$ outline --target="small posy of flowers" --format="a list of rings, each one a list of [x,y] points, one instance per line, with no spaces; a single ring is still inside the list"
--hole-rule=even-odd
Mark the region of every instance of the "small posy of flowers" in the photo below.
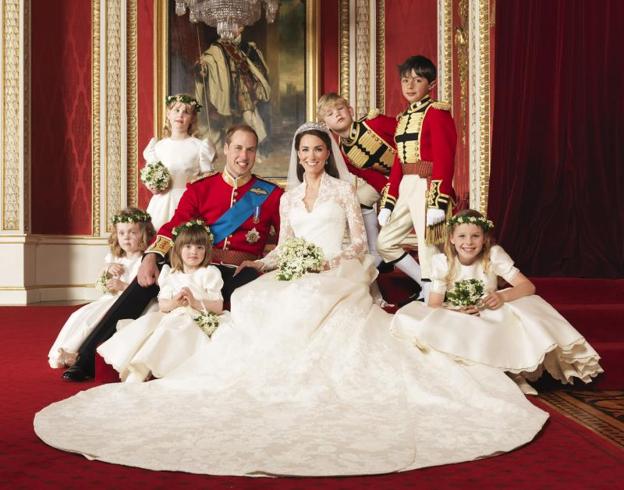
[[[171,180],[170,174],[166,167],[160,162],[153,163],[150,163],[143,168],[140,175],[142,182],[151,188],[162,192],[169,188]]]
[[[446,302],[453,307],[460,308],[478,305],[480,300],[484,294],[485,288],[483,281],[476,279],[464,279],[456,282],[452,290],[448,291],[446,295]]]
[[[108,280],[112,278],[112,276],[108,271],[104,271],[98,278],[95,284],[95,287],[97,291],[103,294],[112,292],[108,289],[107,284]]]
[[[289,238],[281,247],[278,265],[278,270],[277,279],[286,281],[300,278],[307,272],[319,272],[323,269],[324,255],[321,248],[301,238]]]
[[[194,318],[194,320],[203,332],[210,338],[219,326],[219,316],[213,312],[203,311],[198,316]]]

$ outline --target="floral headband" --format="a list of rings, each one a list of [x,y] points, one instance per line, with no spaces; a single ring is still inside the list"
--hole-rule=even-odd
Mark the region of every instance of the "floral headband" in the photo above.
[[[202,219],[194,219],[176,227],[172,231],[172,236],[177,237],[182,231],[186,230],[197,229],[206,231],[209,237],[210,242],[213,242],[214,237],[209,227],[205,223]]]
[[[482,216],[456,215],[447,220],[447,225],[452,226],[462,224],[473,224],[481,227],[484,231],[488,231],[494,228],[494,223]]]
[[[112,221],[113,225],[120,223],[132,223],[147,222],[151,221],[151,217],[148,213],[138,210],[131,213],[122,212],[112,217]]]
[[[202,107],[195,98],[184,94],[178,95],[171,95],[166,97],[166,105],[168,106],[173,103],[177,102],[185,104],[190,105],[195,113],[199,113]]]

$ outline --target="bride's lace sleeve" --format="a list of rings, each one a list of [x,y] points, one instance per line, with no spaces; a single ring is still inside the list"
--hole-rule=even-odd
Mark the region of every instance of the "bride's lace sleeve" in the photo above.
[[[341,183],[337,190],[338,192],[336,198],[345,211],[346,215],[349,232],[350,243],[343,248],[342,252],[330,260],[330,267],[335,267],[344,259],[348,259],[361,258],[364,254],[368,252],[368,248],[365,228],[359,203],[352,184]]]
[[[263,265],[263,271],[269,271],[277,268],[280,250],[280,244],[283,244],[286,240],[294,235],[294,233],[289,220],[290,212],[292,205],[291,193],[286,193],[282,195],[280,202],[280,228],[278,240],[278,245],[263,258],[259,260]]]

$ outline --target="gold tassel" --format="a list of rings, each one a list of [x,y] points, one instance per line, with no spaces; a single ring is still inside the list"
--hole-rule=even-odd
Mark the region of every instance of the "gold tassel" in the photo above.
[[[426,243],[430,245],[442,245],[446,242],[448,226],[447,225],[447,220],[453,216],[453,202],[449,202],[446,211],[445,220],[435,225],[426,227],[425,236]]]

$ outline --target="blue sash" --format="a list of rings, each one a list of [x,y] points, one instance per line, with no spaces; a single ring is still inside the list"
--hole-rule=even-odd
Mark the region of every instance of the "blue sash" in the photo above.
[[[223,240],[242,225],[250,216],[259,211],[260,207],[269,196],[274,189],[275,185],[262,180],[257,180],[248,191],[244,194],[242,198],[238,201],[230,208],[215,222],[210,227],[214,237],[213,243],[216,244]]]

